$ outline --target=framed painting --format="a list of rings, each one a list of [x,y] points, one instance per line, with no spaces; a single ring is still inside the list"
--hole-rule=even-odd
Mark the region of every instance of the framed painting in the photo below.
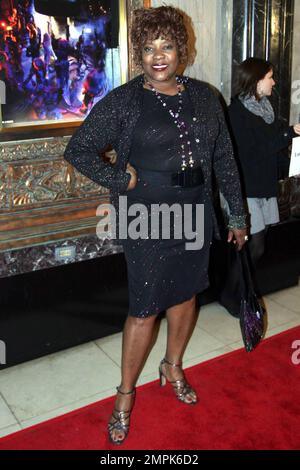
[[[86,116],[93,103],[104,96],[111,87],[115,87],[141,72],[134,67],[131,54],[130,33],[133,10],[140,7],[149,7],[151,2],[140,0],[118,0],[112,10],[119,13],[111,23],[103,19],[115,0],[105,2],[82,0],[78,5],[84,5],[91,17],[97,5],[96,16],[105,31],[106,50],[105,59],[100,47],[98,56],[93,53],[93,44],[88,48],[91,35],[98,41],[104,30],[81,23],[81,38],[75,39],[76,15],[83,14],[73,9],[78,1],[39,1],[24,0],[18,4],[23,8],[16,9],[16,0],[0,0],[2,28],[6,28],[8,36],[2,34],[2,47],[4,35],[15,52],[14,35],[19,39],[28,34],[24,31],[18,36],[18,30],[29,24],[29,39],[26,50],[21,50],[21,58],[29,60],[30,68],[21,72],[15,62],[14,69],[8,70],[7,62],[1,62],[1,78],[13,77],[17,70],[18,79],[26,77],[25,87],[44,86],[46,82],[38,82],[39,71],[32,71],[32,64],[42,68],[47,76],[60,85],[58,102],[48,94],[40,95],[23,91],[25,98],[32,99],[22,102],[12,95],[12,102],[7,101],[4,120],[13,122],[6,122],[0,131],[0,277],[41,269],[53,265],[52,251],[56,246],[83,245],[88,258],[101,256],[103,244],[105,254],[112,252],[106,246],[107,240],[95,240],[98,218],[96,210],[100,203],[109,202],[108,189],[99,186],[79,173],[63,159],[64,150],[73,132]],[[98,72],[101,79],[89,82],[95,91],[79,95],[75,84],[82,86],[92,76],[99,77]],[[35,61],[34,34],[38,34],[45,43]],[[31,16],[25,12],[34,5],[48,20],[42,24],[39,16]],[[73,47],[70,56],[57,51],[57,37],[66,48]],[[22,111],[22,118],[12,111],[19,106]],[[61,4],[64,4],[64,15],[68,15],[61,18]],[[35,33],[31,32],[32,24],[38,25]],[[47,27],[48,34],[41,28],[43,24]],[[76,257],[76,262],[85,259]],[[94,66],[96,62],[99,66],[99,70]]]
[[[109,91],[130,79],[136,73],[129,50],[130,42],[129,36],[131,19],[133,9],[143,6],[150,7],[150,1],[136,0],[1,0],[0,7],[0,93],[1,105],[0,124],[2,137],[10,133],[34,136],[38,130],[43,135],[51,136],[51,130],[77,127],[87,115],[95,103],[102,99]]]

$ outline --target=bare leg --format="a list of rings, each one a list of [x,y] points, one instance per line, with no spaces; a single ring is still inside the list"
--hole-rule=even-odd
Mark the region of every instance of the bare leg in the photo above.
[[[124,392],[130,392],[135,386],[142,368],[149,353],[155,329],[155,325],[157,318],[156,314],[146,318],[137,318],[129,316],[127,317],[123,333],[122,352],[122,364],[121,369],[122,379],[120,387],[120,390]],[[130,411],[133,405],[134,395],[123,395],[118,392],[115,403],[115,408],[120,411]],[[112,430],[112,440],[122,440],[126,437],[124,431],[120,430]],[[129,425],[129,416],[125,423]],[[115,421],[113,417],[111,417],[111,424]]]
[[[167,310],[168,334],[167,340],[166,359],[174,364],[181,364],[185,350],[193,332],[197,321],[198,315],[196,311],[196,296],[193,296],[191,299],[180,304],[172,307]],[[165,363],[164,363],[163,368],[168,381],[181,380],[184,376],[180,367],[173,367]],[[186,395],[185,402],[189,403],[197,399],[196,393],[193,391]]]

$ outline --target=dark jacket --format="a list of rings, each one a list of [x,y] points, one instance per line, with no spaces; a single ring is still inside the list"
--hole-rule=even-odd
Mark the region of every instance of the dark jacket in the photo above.
[[[142,109],[142,96],[143,76],[140,75],[127,83],[113,90],[96,104],[85,120],[72,137],[66,149],[64,158],[74,166],[81,173],[100,185],[110,189],[111,202],[115,207],[118,216],[118,198],[120,194],[125,194],[130,178],[126,170],[134,129]],[[196,119],[194,123],[194,135],[198,150],[202,157],[201,162],[205,180],[204,192],[206,201],[212,202],[212,169],[214,170],[220,189],[229,203],[231,214],[229,225],[238,228],[245,226],[245,215],[238,172],[233,152],[230,136],[226,125],[222,108],[217,98],[208,85],[194,79],[188,79],[185,83],[193,107],[192,112]],[[100,151],[109,144],[116,150],[118,158],[114,166],[104,162],[99,156]],[[219,232],[215,213],[212,204],[210,204],[213,218],[215,236],[219,239]]]
[[[246,108],[238,98],[234,98],[231,103],[228,109],[229,119],[229,126],[231,131],[237,159],[240,164],[240,170],[245,196],[259,198],[272,197],[277,196],[278,186],[278,167],[280,160],[285,159],[288,165],[287,155],[283,154],[283,149],[285,149],[292,143],[292,138],[296,136],[292,126],[285,126],[277,119],[271,124],[267,124],[264,119],[254,114]]]

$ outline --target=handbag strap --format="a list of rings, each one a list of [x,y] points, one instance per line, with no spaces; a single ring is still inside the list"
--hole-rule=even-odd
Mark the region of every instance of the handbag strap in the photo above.
[[[237,257],[241,284],[241,288],[243,292],[244,297],[248,299],[248,295],[255,294],[255,290],[251,272],[247,249],[243,247],[241,250],[237,251]]]

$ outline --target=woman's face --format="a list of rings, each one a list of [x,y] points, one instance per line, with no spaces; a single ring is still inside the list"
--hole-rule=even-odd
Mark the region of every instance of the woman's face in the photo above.
[[[162,82],[171,80],[176,74],[179,63],[178,53],[175,41],[160,38],[155,40],[147,42],[144,46],[142,52],[142,66],[147,79],[152,82]]]
[[[257,92],[260,97],[267,96],[271,96],[273,87],[275,86],[275,82],[273,78],[273,70],[272,70],[267,73],[263,79],[258,82],[257,87]]]

